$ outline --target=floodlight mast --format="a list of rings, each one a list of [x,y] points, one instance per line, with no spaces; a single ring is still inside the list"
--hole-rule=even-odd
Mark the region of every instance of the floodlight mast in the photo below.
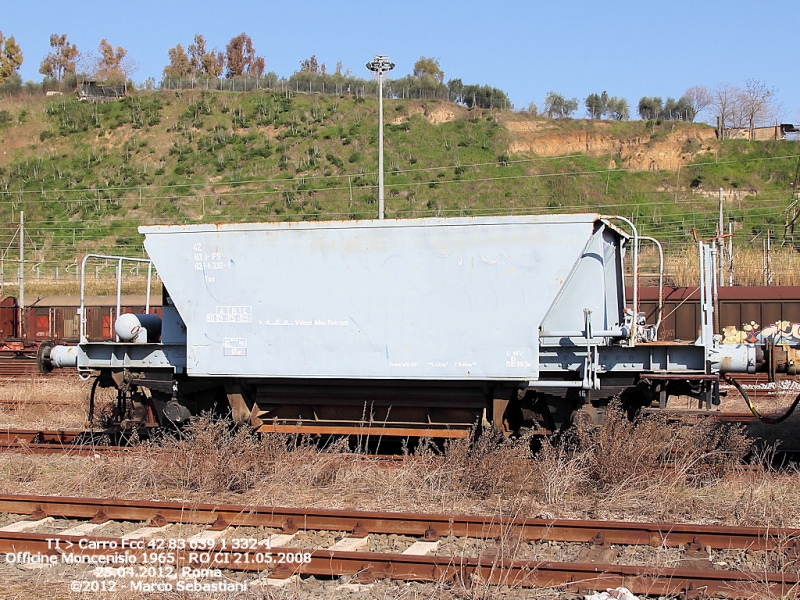
[[[393,69],[396,65],[391,62],[387,56],[376,55],[371,62],[367,63],[365,67],[378,74],[379,88],[378,94],[379,98],[379,171],[378,175],[379,183],[378,199],[379,219],[384,219],[384,170],[383,147],[383,119],[382,96],[382,86],[383,74]]]

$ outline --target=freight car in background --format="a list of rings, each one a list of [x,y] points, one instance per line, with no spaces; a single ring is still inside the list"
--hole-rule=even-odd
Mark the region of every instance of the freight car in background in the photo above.
[[[78,347],[44,347],[38,358],[43,369],[71,367],[96,376],[97,385],[117,388],[120,426],[145,427],[184,422],[209,407],[228,409],[236,421],[249,423],[259,431],[296,431],[314,434],[464,436],[481,420],[506,433],[534,427],[551,430],[578,418],[598,419],[611,398],[621,397],[628,409],[666,403],[670,395],[692,395],[710,408],[717,400],[720,374],[786,368],[788,350],[763,344],[723,343],[714,335],[712,302],[703,302],[699,332],[681,343],[655,339],[655,330],[626,307],[623,256],[637,269],[637,234],[625,218],[583,214],[563,215],[331,222],[224,224],[141,227],[147,252],[164,285],[162,316],[121,315],[114,323],[119,342],[95,342],[82,333]],[[705,299],[713,297],[713,256],[709,246],[698,245]],[[640,306],[637,287],[631,291],[631,305]],[[632,235],[612,224],[624,222]]]
[[[732,333],[750,331],[752,326],[758,330],[770,327],[776,323],[783,323],[786,328],[791,328],[791,324],[800,323],[800,287],[790,286],[760,286],[744,287],[718,287],[718,305],[719,333],[730,339]],[[658,339],[693,341],[698,338],[701,325],[700,291],[698,287],[666,287],[663,292],[663,303],[662,320],[658,332]],[[658,287],[643,287],[639,293],[639,310],[645,314],[648,322],[655,323],[658,317]]]
[[[19,312],[16,298],[8,297],[0,301],[0,351],[4,354],[23,352],[35,355],[41,342],[50,341],[56,344],[77,344],[79,340],[79,314],[80,298],[76,296],[46,296],[35,298],[24,310],[24,332],[19,335]],[[743,330],[752,323],[764,328],[779,322],[800,323],[800,287],[777,286],[737,287],[719,287],[719,323],[721,330]],[[693,341],[699,337],[701,324],[700,291],[697,287],[665,287],[663,291],[664,301],[662,323],[658,330],[658,339]],[[87,313],[86,334],[89,341],[114,341],[113,326],[116,315],[116,296],[90,296],[85,299]],[[658,316],[658,287],[639,287],[639,310],[644,313],[648,323],[656,323]],[[146,304],[144,295],[126,295],[121,297],[120,313],[142,313]],[[162,297],[158,295],[150,298],[150,313],[160,316]],[[632,289],[628,288],[625,296],[631,299]]]
[[[77,344],[80,339],[80,298],[76,296],[46,296],[29,298],[21,316],[16,297],[5,297],[0,304],[0,353],[7,355],[18,353],[35,356],[41,342],[49,342],[56,344]],[[113,325],[117,317],[117,296],[89,296],[85,298],[86,312],[86,338],[92,341],[114,341]],[[119,313],[143,313],[147,304],[145,295],[120,296]],[[150,313],[161,316],[161,296],[151,296]]]

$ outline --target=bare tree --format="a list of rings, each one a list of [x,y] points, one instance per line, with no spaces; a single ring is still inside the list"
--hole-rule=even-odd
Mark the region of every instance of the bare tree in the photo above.
[[[125,75],[122,69],[122,62],[127,54],[127,50],[121,47],[114,48],[106,39],[102,39],[99,46],[100,57],[97,62],[97,77],[100,79],[120,79],[124,80]]]
[[[194,35],[193,43],[189,44],[187,48],[188,54],[188,61],[189,75],[194,76],[206,75],[213,77],[219,77],[223,72],[225,65],[225,54],[222,52],[218,52],[216,48],[209,50],[206,49],[206,41],[203,35],[198,33]]]
[[[264,58],[260,56],[256,56],[253,60],[248,70],[248,75],[253,76],[260,77],[264,74],[265,68],[265,62]],[[322,68],[322,72],[325,73],[325,66],[323,63]]]
[[[313,55],[308,59],[300,61],[301,67],[300,71],[305,73],[316,74],[320,74],[320,67],[317,60],[315,55]]]
[[[711,94],[711,105],[715,108],[716,112],[718,131],[718,135],[721,140],[730,137],[729,130],[741,128],[741,90],[737,86],[726,83],[718,85]]]
[[[352,75],[352,71],[348,68],[344,70],[342,61],[337,61],[335,69],[335,75],[340,78],[342,77],[347,78]]]
[[[776,93],[775,88],[770,88],[762,82],[748,78],[744,89],[740,93],[740,102],[742,117],[748,128],[750,139],[754,138],[754,130],[757,125],[764,124],[772,118],[775,112],[775,108],[773,99]]]
[[[206,53],[205,43],[206,45],[205,37],[200,34],[195,34],[193,43],[189,44],[188,49],[188,54],[190,66],[194,75],[203,73],[203,57]]]
[[[697,85],[686,90],[682,97],[690,105],[691,109],[690,113],[691,117],[690,121],[694,121],[698,114],[713,103],[712,95],[705,86]]]

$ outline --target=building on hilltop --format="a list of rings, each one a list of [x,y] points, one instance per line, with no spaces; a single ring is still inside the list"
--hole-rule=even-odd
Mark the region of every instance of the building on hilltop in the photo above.
[[[78,84],[77,92],[79,100],[83,101],[100,102],[107,102],[117,100],[126,96],[126,84],[101,84],[94,80],[86,80]]]
[[[799,132],[800,134],[800,126],[796,126],[792,124],[785,123],[768,126],[756,127],[751,128],[747,127],[726,127],[724,130],[724,139],[741,139],[753,141],[764,141],[775,140],[796,139]],[[717,128],[717,136],[719,139],[719,128]]]

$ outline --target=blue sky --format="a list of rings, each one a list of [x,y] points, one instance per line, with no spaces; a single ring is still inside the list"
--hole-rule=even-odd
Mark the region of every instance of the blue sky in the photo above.
[[[540,108],[549,90],[581,101],[579,116],[584,116],[583,99],[589,94],[606,90],[610,95],[626,98],[634,110],[641,96],[679,97],[688,87],[701,84],[711,89],[722,82],[743,86],[748,78],[759,80],[778,90],[782,121],[800,122],[800,82],[793,71],[796,48],[792,27],[800,20],[800,3],[796,0],[703,0],[648,3],[623,0],[612,2],[498,2],[406,0],[402,2],[310,1],[281,2],[244,0],[236,2],[178,2],[145,0],[129,3],[88,0],[73,2],[33,0],[29,2],[5,2],[0,17],[0,32],[15,36],[25,56],[21,72],[23,79],[40,81],[39,64],[48,51],[50,33],[66,33],[81,51],[96,51],[101,38],[124,48],[138,65],[133,80],[158,79],[168,61],[167,50],[180,42],[186,48],[196,32],[205,35],[208,47],[222,49],[231,38],[243,31],[251,36],[257,53],[265,57],[266,69],[287,77],[299,68],[300,61],[314,54],[332,70],[338,60],[360,77],[370,75],[364,65],[377,53],[386,54],[398,65],[392,74],[399,77],[412,72],[414,62],[422,55],[439,58],[446,79],[460,78],[466,83],[488,84],[504,90],[518,109],[534,101]]]

